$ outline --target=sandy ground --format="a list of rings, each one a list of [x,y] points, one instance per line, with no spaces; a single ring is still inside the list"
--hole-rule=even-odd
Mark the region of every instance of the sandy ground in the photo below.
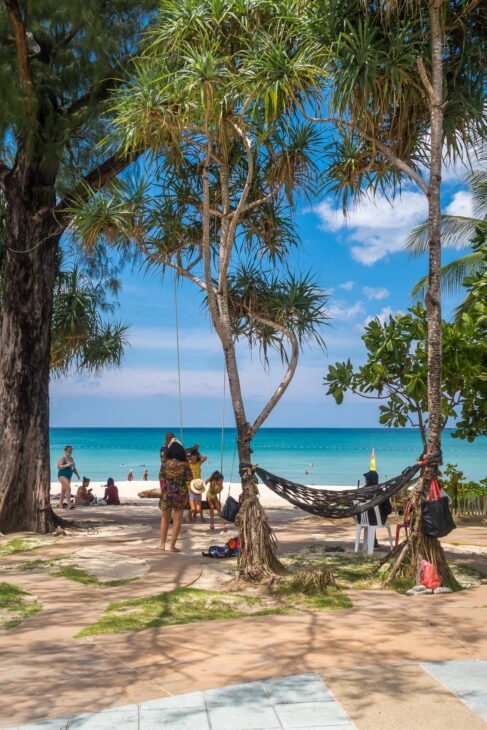
[[[159,481],[153,480],[144,481],[140,480],[132,481],[118,481],[116,482],[121,500],[133,500],[138,498],[139,492],[151,489],[159,489]],[[266,507],[281,507],[285,506],[289,507],[289,503],[277,495],[264,485],[260,484],[259,489],[262,504]],[[226,484],[222,495],[222,502],[224,502],[229,493],[237,499],[241,492],[241,487],[240,483]],[[94,494],[99,498],[103,497],[104,493],[105,482],[92,481],[90,484]],[[331,485],[326,487],[315,485],[316,489],[328,489],[339,490],[353,488],[352,486],[348,487]],[[51,482],[51,495],[59,494],[60,488],[59,482]],[[72,480],[72,494],[75,495],[80,482]]]

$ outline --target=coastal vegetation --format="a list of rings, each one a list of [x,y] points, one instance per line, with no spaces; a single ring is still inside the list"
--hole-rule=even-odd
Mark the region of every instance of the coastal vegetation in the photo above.
[[[101,237],[123,248],[132,243],[148,262],[194,284],[203,294],[211,322],[221,342],[237,431],[237,447],[243,491],[237,522],[242,545],[238,570],[249,579],[260,579],[280,571],[275,540],[260,502],[251,468],[251,441],[286,391],[296,371],[300,351],[309,341],[323,345],[321,326],[326,323],[326,294],[309,274],[295,274],[289,270],[289,252],[299,243],[292,220],[297,199],[313,194],[320,176],[315,160],[324,142],[314,125],[299,118],[294,97],[305,99],[316,76],[315,46],[305,40],[300,2],[255,2],[247,7],[239,2],[201,3],[196,14],[192,0],[167,1],[153,31],[146,52],[136,60],[131,80],[113,98],[111,112],[116,133],[111,142],[123,156],[142,148],[150,151],[150,170],[134,182],[114,184],[73,207],[69,214],[85,246]],[[258,350],[266,364],[273,350],[279,355],[285,369],[281,381],[253,422],[249,422],[235,348],[241,340]]]
[[[58,521],[49,501],[49,379],[52,369],[64,374],[74,368],[96,369],[121,362],[125,326],[106,322],[101,313],[110,306],[102,288],[94,286],[87,260],[108,257],[110,249],[190,282],[199,289],[222,347],[236,425],[243,496],[238,522],[242,548],[238,566],[243,577],[256,580],[281,573],[275,538],[259,501],[251,467],[252,439],[286,391],[294,375],[301,350],[309,341],[323,345],[327,296],[311,274],[290,271],[289,254],[299,242],[294,227],[297,203],[332,191],[346,209],[364,195],[399,195],[404,186],[416,186],[427,199],[428,218],[416,245],[429,253],[425,305],[384,323],[370,322],[364,336],[370,359],[359,371],[346,362],[331,371],[330,393],[339,401],[347,389],[387,396],[381,422],[403,426],[414,413],[423,439],[423,474],[413,497],[413,527],[410,538],[392,556],[389,580],[414,576],[419,553],[434,564],[445,584],[457,585],[438,541],[423,534],[419,507],[441,462],[441,436],[446,418],[462,408],[456,433],[471,440],[485,429],[485,344],[479,343],[486,329],[485,220],[476,222],[473,257],[450,269],[457,284],[466,272],[467,296],[455,323],[443,323],[441,309],[442,237],[472,230],[472,223],[442,220],[440,204],[442,165],[462,157],[485,136],[485,14],[481,3],[456,0],[371,4],[356,0],[261,0],[116,1],[107,5],[88,0],[58,6],[49,0],[33,4],[4,0],[0,17],[0,79],[5,98],[0,115],[1,287],[0,334],[0,531],[52,531]],[[239,340],[258,350],[266,365],[275,352],[285,368],[282,380],[256,418],[249,420],[236,356]],[[62,272],[60,252],[67,239],[82,252],[70,272]],[[141,168],[132,176],[128,167],[137,158]],[[417,363],[407,348],[415,343]]]
[[[423,451],[427,448],[428,419],[427,356],[428,351],[427,312],[420,302],[405,313],[398,313],[382,321],[376,317],[367,324],[362,338],[366,351],[366,363],[355,368],[350,360],[330,365],[324,380],[327,387],[327,395],[331,395],[338,404],[342,403],[345,393],[350,392],[366,399],[376,399],[381,402],[379,423],[389,427],[412,427],[418,429]],[[484,330],[473,322],[471,318],[462,315],[459,320],[442,321],[442,346],[443,358],[441,387],[442,391],[442,430],[452,418],[456,428],[451,435],[472,441],[476,436],[487,433],[487,414],[482,412],[485,401],[485,378],[487,359],[487,341]],[[466,429],[466,424],[475,421],[475,428]],[[473,411],[479,415],[472,419]]]
[[[443,160],[459,158],[486,136],[483,57],[485,53],[484,19],[480,5],[430,0],[424,4],[390,2],[378,5],[346,0],[327,6],[327,22],[316,26],[316,33],[332,51],[328,59],[327,107],[319,118],[303,108],[306,117],[324,123],[335,123],[340,134],[333,144],[335,160],[327,170],[330,185],[342,198],[344,209],[352,199],[381,190],[393,197],[405,184],[416,186],[425,196],[428,207],[428,285],[425,299],[427,318],[427,380],[428,426],[422,478],[412,496],[412,534],[391,556],[389,580],[416,575],[419,554],[433,564],[445,585],[457,586],[438,540],[424,535],[420,507],[442,460],[441,439],[443,425],[442,396],[441,233],[441,184]]]
[[[1,276],[3,289],[0,325],[0,532],[28,530],[44,533],[52,531],[59,520],[49,506],[49,387],[53,304],[61,241],[69,234],[70,218],[66,213],[67,201],[75,192],[82,197],[87,186],[100,188],[127,167],[134,158],[100,146],[111,120],[102,115],[111,89],[123,80],[125,70],[158,3],[147,0],[115,0],[106,5],[93,0],[74,1],[62,4],[44,0],[29,5],[28,16],[25,2],[3,0],[0,12],[0,84],[3,92],[0,113],[0,193],[6,204],[4,223],[5,244]]]

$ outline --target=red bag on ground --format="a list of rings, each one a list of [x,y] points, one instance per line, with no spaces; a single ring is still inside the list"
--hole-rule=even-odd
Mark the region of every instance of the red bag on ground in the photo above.
[[[435,568],[432,564],[425,560],[421,560],[421,578],[420,583],[427,588],[433,590],[441,586],[441,580],[437,573]]]

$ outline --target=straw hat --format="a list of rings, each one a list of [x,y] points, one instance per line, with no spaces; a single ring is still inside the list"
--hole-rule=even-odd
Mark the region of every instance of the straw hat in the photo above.
[[[190,490],[196,493],[203,493],[205,490],[205,484],[203,480],[201,479],[193,479],[190,483]]]

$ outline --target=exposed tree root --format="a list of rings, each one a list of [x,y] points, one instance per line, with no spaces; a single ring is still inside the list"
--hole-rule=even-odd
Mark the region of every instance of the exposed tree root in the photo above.
[[[461,589],[447,562],[445,554],[439,540],[425,535],[422,528],[421,513],[421,503],[424,491],[424,478],[415,489],[411,499],[411,508],[410,512],[411,528],[408,538],[396,547],[382,560],[380,566],[389,565],[390,567],[384,580],[385,586],[399,579],[410,580],[412,584],[420,582],[420,566],[423,559],[433,564],[441,580],[442,584],[455,590]]]
[[[240,577],[252,581],[263,581],[271,579],[277,575],[284,575],[287,571],[277,557],[277,540],[275,534],[270,526],[265,512],[259,500],[257,485],[254,476],[242,476],[242,484],[243,490],[240,499],[240,508],[236,520],[240,541],[240,553],[238,561],[238,568]]]

